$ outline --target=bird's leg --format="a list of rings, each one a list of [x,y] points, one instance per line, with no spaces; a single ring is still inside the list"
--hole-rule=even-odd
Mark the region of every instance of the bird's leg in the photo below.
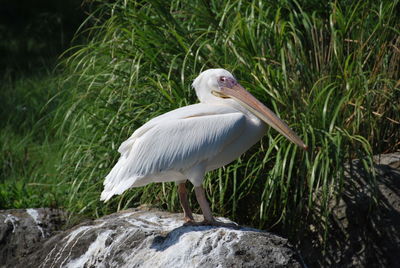
[[[187,222],[193,222],[194,220],[189,204],[187,194],[185,183],[179,183],[178,186],[178,190],[180,201],[180,203],[183,209],[184,213],[184,221]]]
[[[204,222],[208,222],[210,223],[215,222],[215,220],[213,216],[209,205],[205,195],[205,191],[203,187],[201,186],[197,186],[199,187],[195,187],[195,190],[196,198],[199,204],[203,214],[204,218]]]
[[[199,187],[195,187],[195,191],[197,200],[201,208],[204,217],[204,221],[200,224],[205,225],[210,225],[226,227],[235,228],[239,228],[238,224],[232,223],[226,223],[215,220],[215,219],[212,215],[212,213],[209,205],[205,195],[205,191],[203,187],[201,186],[197,186]]]

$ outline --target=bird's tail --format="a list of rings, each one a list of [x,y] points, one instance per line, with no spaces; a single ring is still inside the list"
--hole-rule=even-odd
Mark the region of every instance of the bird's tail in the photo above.
[[[100,200],[106,202],[113,196],[121,194],[126,190],[133,186],[133,185],[137,179],[137,176],[133,176],[129,174],[129,169],[128,159],[122,156],[110,172],[106,177],[103,184],[104,185],[104,189],[101,194]]]

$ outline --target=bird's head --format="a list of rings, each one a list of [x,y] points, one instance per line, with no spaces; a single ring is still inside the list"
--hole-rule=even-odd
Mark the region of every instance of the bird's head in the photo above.
[[[291,141],[305,150],[308,148],[300,138],[275,114],[268,108],[259,101],[239,84],[231,73],[223,69],[209,69],[204,71],[196,78],[192,84],[201,103],[217,102],[222,99],[226,99],[228,98],[232,99],[248,110],[260,119],[275,129]]]
[[[224,69],[209,69],[202,72],[194,81],[192,85],[196,92],[198,99],[203,103],[211,102],[214,101],[218,101],[220,96],[216,96],[213,92],[218,92],[221,90],[221,86],[226,84],[223,83],[233,82],[237,83],[233,75],[228,71]]]

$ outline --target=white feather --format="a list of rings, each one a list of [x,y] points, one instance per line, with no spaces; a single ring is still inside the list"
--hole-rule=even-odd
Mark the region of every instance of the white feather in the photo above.
[[[241,135],[246,122],[244,114],[229,106],[221,105],[197,104],[177,109],[153,119],[134,132],[130,138],[122,143],[119,149],[121,156],[118,162],[107,176],[104,182],[104,190],[101,196],[101,200],[107,200],[114,195],[119,194],[131,187],[142,186],[152,182],[185,180],[184,174],[190,171],[192,167],[199,163],[213,158],[223,150],[225,146]],[[170,179],[164,176],[176,176]]]

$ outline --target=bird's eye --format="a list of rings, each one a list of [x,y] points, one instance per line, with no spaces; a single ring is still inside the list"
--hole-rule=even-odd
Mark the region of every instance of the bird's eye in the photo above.
[[[225,82],[226,81],[226,77],[224,76],[222,76],[219,78],[221,82]]]

